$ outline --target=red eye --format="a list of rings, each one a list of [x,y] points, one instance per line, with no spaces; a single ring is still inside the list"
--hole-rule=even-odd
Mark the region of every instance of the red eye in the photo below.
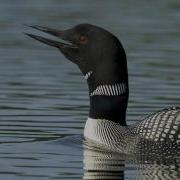
[[[88,42],[88,38],[85,36],[81,35],[79,38],[80,43],[85,44]]]

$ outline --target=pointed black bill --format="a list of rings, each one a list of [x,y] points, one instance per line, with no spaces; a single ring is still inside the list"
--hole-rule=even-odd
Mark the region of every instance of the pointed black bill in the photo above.
[[[38,30],[52,35],[55,36],[59,37],[63,39],[63,31],[58,30],[51,28],[46,27],[37,25],[36,26],[34,25],[26,25],[25,23],[25,26]]]
[[[26,35],[43,43],[54,47],[59,48],[69,46],[67,44],[60,42],[48,39],[49,38],[45,38],[40,36],[27,33],[23,33]]]
[[[67,40],[65,40],[64,36],[64,32],[66,31],[61,31],[54,29],[46,27],[41,26],[25,25],[26,26],[30,27],[34,29],[36,29],[43,32],[47,33],[60,38],[61,39],[66,41],[68,43],[65,43],[53,40],[46,38],[40,36],[27,33],[23,33],[26,35],[43,43],[60,49],[63,48],[67,47],[72,48],[78,48],[78,47]]]

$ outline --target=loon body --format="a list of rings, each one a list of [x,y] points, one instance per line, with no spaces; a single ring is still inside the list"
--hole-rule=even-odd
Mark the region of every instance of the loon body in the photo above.
[[[139,123],[129,126],[121,126],[117,123],[108,120],[102,119],[94,119],[88,118],[85,126],[84,135],[87,139],[92,140],[97,143],[105,146],[109,149],[120,152],[129,153],[129,154],[134,153],[141,152],[138,150],[148,151],[148,153],[157,153],[163,155],[173,154],[171,152],[179,152],[180,137],[179,133],[179,127],[180,107],[171,107],[173,108],[164,109],[150,115]]]
[[[179,149],[180,137],[180,107],[174,107],[162,110],[150,115],[135,125],[127,126],[126,121],[126,112],[128,101],[129,92],[127,63],[126,58],[126,54],[123,47],[118,39],[111,33],[99,27],[88,24],[81,24],[67,30],[60,30],[39,26],[29,26],[35,29],[45,32],[58,37],[65,41],[65,43],[63,42],[51,40],[43,37],[25,33],[29,36],[39,41],[59,49],[67,58],[78,66],[87,81],[89,90],[90,104],[89,118],[87,120],[84,131],[85,138],[108,148],[125,152],[133,152],[137,149],[148,149],[147,144],[151,146],[153,152],[155,153],[160,150],[167,151]]]

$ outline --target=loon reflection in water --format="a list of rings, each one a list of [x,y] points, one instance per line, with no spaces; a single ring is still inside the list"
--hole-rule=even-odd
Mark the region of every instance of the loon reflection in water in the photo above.
[[[91,141],[102,148],[126,154],[139,156],[143,154],[148,160],[158,156],[179,156],[180,150],[180,107],[175,107],[164,109],[148,116],[142,121],[134,125],[127,126],[126,121],[126,112],[128,101],[129,92],[127,64],[125,52],[119,40],[111,33],[99,27],[88,24],[81,24],[67,30],[58,30],[40,26],[29,26],[31,27],[58,37],[65,41],[65,42],[54,41],[43,37],[25,33],[29,36],[39,41],[59,49],[69,60],[78,65],[88,83],[90,102],[90,106],[89,117],[85,125],[84,134],[86,140]]]
[[[83,179],[86,180],[109,179],[115,179],[122,180],[126,179],[147,180],[175,180],[180,179],[179,170],[180,166],[180,162],[179,157],[168,156],[163,158],[160,156],[156,156],[152,155],[142,154],[138,156],[134,154],[135,155],[127,155],[122,153],[116,152],[103,148],[92,141],[88,141],[84,139],[82,135],[77,135],[75,136],[67,137],[60,141],[61,146],[62,145],[68,146],[72,149],[75,148],[80,150],[83,143],[83,149],[84,161],[83,159],[84,167],[84,174]],[[58,139],[55,144],[59,143]]]
[[[84,167],[85,171],[83,180],[94,179],[115,179],[122,180],[126,179],[126,172],[128,175],[128,179],[145,180],[176,180],[180,178],[179,174],[180,162],[178,158],[174,158],[168,157],[167,159],[157,158],[150,158],[146,156],[142,155],[141,157],[133,156],[127,156],[123,154],[110,151],[106,150],[99,149],[92,146],[97,145],[87,144],[90,142],[85,142],[84,157]]]

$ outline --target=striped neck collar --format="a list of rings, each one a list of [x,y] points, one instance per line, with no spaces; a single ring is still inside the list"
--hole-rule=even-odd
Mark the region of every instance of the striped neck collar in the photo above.
[[[85,75],[84,77],[87,81],[88,79],[91,75],[93,72],[94,71],[88,71]]]
[[[126,126],[126,112],[128,100],[129,90],[128,85],[128,81],[126,78],[122,79],[118,77],[114,76],[105,78],[106,79],[100,79],[103,77],[93,71],[88,71],[85,75],[85,80],[86,78],[89,88],[90,104],[89,117],[90,117],[94,119],[107,119],[112,122],[118,123],[123,126]]]
[[[124,82],[120,82],[116,84],[105,84],[96,86],[93,90],[93,85],[89,90],[90,102],[90,106],[89,117],[93,118],[94,119],[107,119],[114,122],[118,123],[123,126],[126,126],[126,111],[127,107],[129,90],[128,88],[128,84]]]
[[[127,89],[126,84],[122,82],[122,83],[111,84],[107,84],[99,85],[91,92],[90,91],[90,96],[96,96],[100,95],[109,96],[117,96],[121,95],[125,93]],[[91,76],[93,72],[93,70],[92,72],[91,70],[87,72],[84,77],[87,81]]]
[[[101,85],[97,86],[95,90],[94,91],[90,93],[90,96],[100,95],[109,96],[116,96],[124,94],[126,91],[126,87],[125,83],[116,83],[118,84],[108,85]]]

